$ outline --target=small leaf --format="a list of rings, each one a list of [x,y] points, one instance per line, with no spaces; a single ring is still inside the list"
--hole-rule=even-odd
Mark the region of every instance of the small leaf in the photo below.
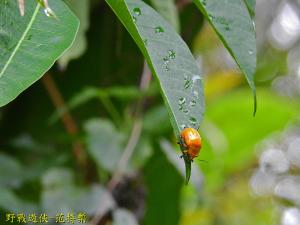
[[[254,25],[245,5],[241,0],[232,0],[224,2],[219,0],[193,0],[198,7],[215,30],[226,47],[235,60],[241,70],[245,76],[253,93],[254,99],[254,115],[256,111],[256,91],[254,81],[254,74],[256,70],[256,41]]]
[[[55,12],[58,19],[50,18],[45,16],[39,3],[35,1],[26,1],[26,13],[22,18],[18,12],[18,3],[14,0],[8,1],[0,1],[0,90],[0,106],[7,104],[19,95],[23,91],[36,81],[52,66],[55,61],[72,43],[77,31],[78,25],[78,21],[76,17],[62,1],[51,1],[51,6]]]

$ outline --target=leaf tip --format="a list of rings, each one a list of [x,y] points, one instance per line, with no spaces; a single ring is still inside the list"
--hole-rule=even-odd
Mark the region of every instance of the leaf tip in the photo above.
[[[183,155],[185,165],[186,173],[185,181],[185,185],[188,185],[190,179],[191,173],[191,161],[188,157],[187,155]]]
[[[253,93],[253,98],[254,104],[253,102],[254,106],[253,117],[255,117],[257,110],[257,98],[256,91],[254,88]]]

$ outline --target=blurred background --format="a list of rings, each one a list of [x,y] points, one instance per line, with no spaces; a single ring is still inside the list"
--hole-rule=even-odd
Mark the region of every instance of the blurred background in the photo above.
[[[129,35],[104,1],[71,1],[67,1],[81,20],[81,31],[74,45],[78,52],[74,60],[66,55],[41,79],[10,104],[0,109],[0,222],[5,223],[7,213],[16,213],[14,223],[18,225],[17,214],[46,213],[51,217],[48,224],[55,224],[57,214],[63,213],[67,222],[67,213],[85,212],[89,217],[87,223],[95,225],[134,225],[138,224],[153,225],[246,225],[251,224],[300,225],[300,128],[299,123],[300,101],[300,0],[256,0],[256,20],[258,63],[255,79],[257,87],[258,109],[256,116],[252,117],[253,107],[251,92],[237,66],[208,23],[203,18],[199,11],[190,1],[178,0],[173,8],[163,9],[157,0],[147,1],[175,26],[192,50],[203,75],[207,108],[205,118],[200,127],[200,133],[203,138],[203,147],[198,158],[208,162],[194,161],[190,185],[184,186],[184,166],[169,119],[155,80],[152,80],[141,53]]]

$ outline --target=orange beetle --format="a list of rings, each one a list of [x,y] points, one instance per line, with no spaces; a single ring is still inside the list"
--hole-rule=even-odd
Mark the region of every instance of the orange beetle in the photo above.
[[[180,142],[179,144],[181,145],[183,153],[184,154],[188,155],[188,156],[191,161],[196,157],[197,157],[199,153],[202,146],[202,142],[201,137],[199,133],[196,129],[189,127],[188,128],[184,128],[181,132],[180,137]]]

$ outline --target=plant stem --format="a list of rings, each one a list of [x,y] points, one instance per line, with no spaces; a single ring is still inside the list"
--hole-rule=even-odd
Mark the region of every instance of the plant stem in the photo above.
[[[63,114],[60,115],[60,118],[68,134],[69,134],[73,137],[77,135],[79,130],[77,125],[71,114],[68,111],[63,98],[55,82],[50,73],[46,73],[42,78],[42,82],[49,95],[50,98],[53,104],[57,110],[62,108],[66,109]],[[77,140],[76,140],[72,143],[73,149],[73,153],[77,161],[77,162],[81,168],[84,168],[86,164],[86,156],[81,142]]]

